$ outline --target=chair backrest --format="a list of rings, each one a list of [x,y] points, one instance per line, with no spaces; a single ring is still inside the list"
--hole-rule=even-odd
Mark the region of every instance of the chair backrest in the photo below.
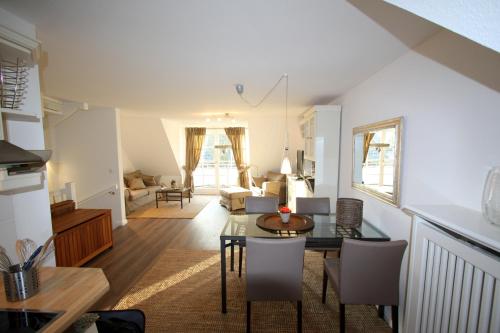
[[[246,262],[246,275],[247,289],[246,293],[248,301],[265,300],[284,300],[295,301],[302,300],[302,288],[305,244],[306,240],[305,237],[301,237],[286,239],[272,239],[256,238],[246,237],[246,244],[247,249]]]
[[[279,197],[245,197],[245,214],[255,214],[276,213],[278,210],[278,205]]]
[[[331,211],[330,208],[330,199],[327,197],[314,198],[300,197],[296,197],[296,214],[315,215],[329,215]]]
[[[364,241],[348,239],[344,239],[341,250],[340,267],[340,301],[345,304],[364,304],[395,305],[399,305],[399,281],[402,258],[408,243],[404,240],[381,242]]]

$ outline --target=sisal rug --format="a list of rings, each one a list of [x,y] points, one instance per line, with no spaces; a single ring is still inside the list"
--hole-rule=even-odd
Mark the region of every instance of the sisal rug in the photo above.
[[[208,251],[167,249],[159,257],[155,263],[116,305],[115,309],[137,308],[143,310],[146,316],[147,332],[245,332],[246,320],[245,277],[239,278],[237,272],[227,272],[227,314],[221,314],[220,309],[220,256],[218,251]],[[303,332],[339,332],[338,307],[336,297],[329,286],[327,295],[327,304],[321,304],[322,268],[322,253],[306,251],[304,273]],[[252,307],[252,332],[296,332],[296,312],[295,303],[287,302],[253,302]],[[347,305],[346,310],[346,320],[347,332],[392,332],[388,325],[378,317],[375,306]]]
[[[176,219],[191,219],[198,215],[209,202],[215,198],[214,196],[202,195],[194,195],[189,204],[188,199],[183,199],[183,206],[182,210],[179,201],[168,201],[170,202],[160,201],[158,204],[158,208],[156,208],[156,202],[154,201],[142,207],[128,215],[127,218],[147,218],[170,219],[168,218]]]

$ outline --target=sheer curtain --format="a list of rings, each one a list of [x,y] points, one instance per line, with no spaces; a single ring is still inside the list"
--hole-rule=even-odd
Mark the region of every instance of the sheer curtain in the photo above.
[[[194,190],[193,173],[197,166],[200,159],[203,144],[206,132],[206,128],[185,128],[186,140],[186,159],[184,168],[186,173],[185,177],[184,186],[186,188],[190,188],[192,193]]]
[[[248,189],[249,187],[248,171],[249,167],[245,163],[244,156],[245,134],[245,128],[241,127],[230,127],[225,129],[226,134],[231,142],[233,154],[238,171],[240,186]]]

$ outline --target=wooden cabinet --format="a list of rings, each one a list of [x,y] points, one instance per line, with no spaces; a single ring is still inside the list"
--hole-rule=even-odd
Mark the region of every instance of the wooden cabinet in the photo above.
[[[111,210],[107,209],[77,209],[59,216],[53,217],[53,231],[58,234],[55,239],[56,262],[57,266],[75,267],[82,265],[113,245],[112,231]]]

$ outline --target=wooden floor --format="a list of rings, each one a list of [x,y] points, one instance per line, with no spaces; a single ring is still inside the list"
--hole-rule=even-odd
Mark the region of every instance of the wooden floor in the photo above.
[[[187,249],[200,249],[215,250],[219,249],[219,236],[229,214],[227,210],[218,204],[218,199],[216,196],[194,219],[130,219],[127,225],[114,229],[114,247],[88,263],[86,267],[98,267],[103,269],[110,283],[111,289],[93,308],[93,310],[103,310],[111,308],[142,275],[152,265],[159,254],[166,248]]]

